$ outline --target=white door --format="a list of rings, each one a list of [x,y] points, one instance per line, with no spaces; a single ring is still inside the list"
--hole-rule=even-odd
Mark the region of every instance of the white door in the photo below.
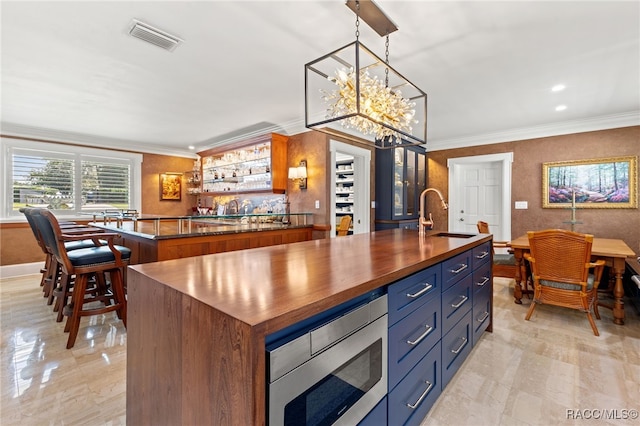
[[[489,223],[490,229],[496,240],[507,241],[511,239],[511,173],[512,153],[449,159],[449,231],[454,232],[460,232],[477,233],[477,222],[481,220]]]
[[[336,165],[336,156],[345,155],[353,157],[353,205],[352,228],[354,234],[370,232],[370,183],[371,151],[351,145],[332,140],[330,142],[331,163],[329,171],[331,178],[331,195],[330,199],[331,207],[331,236],[335,238],[335,231],[336,227],[339,223],[336,219]]]

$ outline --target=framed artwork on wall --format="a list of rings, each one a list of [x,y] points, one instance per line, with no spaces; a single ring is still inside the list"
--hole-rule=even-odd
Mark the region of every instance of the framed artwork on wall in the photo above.
[[[175,173],[167,172],[159,174],[160,190],[160,200],[163,201],[167,200],[172,201],[181,201],[182,185],[182,173]]]
[[[638,208],[638,156],[633,156],[607,158],[543,163],[543,208],[566,208],[570,207],[585,208]]]

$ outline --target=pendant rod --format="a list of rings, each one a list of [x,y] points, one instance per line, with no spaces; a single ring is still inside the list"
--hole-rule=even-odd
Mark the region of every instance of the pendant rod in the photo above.
[[[391,33],[399,29],[394,22],[371,0],[359,0],[359,11],[356,11],[356,0],[346,0],[346,6],[350,8],[353,12],[358,14],[360,19],[367,23],[368,25],[382,37],[386,36]]]

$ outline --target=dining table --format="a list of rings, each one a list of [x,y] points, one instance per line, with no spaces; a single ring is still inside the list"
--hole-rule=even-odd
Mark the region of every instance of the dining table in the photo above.
[[[604,260],[606,265],[611,268],[611,272],[615,278],[615,282],[613,288],[613,305],[598,301],[598,305],[613,310],[613,322],[619,325],[623,325],[625,320],[624,303],[624,291],[622,279],[625,270],[625,266],[627,258],[637,256],[622,239],[614,239],[594,237],[592,245],[592,257]],[[523,280],[526,288],[528,280],[526,264],[524,260],[524,254],[530,251],[528,236],[525,234],[511,241],[510,245],[515,258],[516,266],[514,295],[515,303],[520,304],[523,294],[531,294],[534,290],[522,289]]]

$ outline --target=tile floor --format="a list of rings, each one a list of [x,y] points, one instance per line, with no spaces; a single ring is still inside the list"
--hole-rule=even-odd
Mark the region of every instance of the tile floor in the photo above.
[[[640,410],[640,316],[630,304],[626,305],[627,325],[614,326],[610,309],[601,309],[602,320],[597,321],[601,336],[594,337],[583,313],[547,306],[538,307],[530,323],[523,320],[530,301],[525,298],[522,305],[513,304],[511,280],[496,278],[495,283],[494,333],[486,333],[423,421],[423,425],[637,425],[637,420],[623,418]],[[56,323],[52,311],[41,296],[38,275],[0,280],[1,361],[0,370],[0,425],[116,425],[125,423],[126,331],[113,313],[83,319],[78,339],[73,349],[67,350],[63,323]],[[604,413],[609,419],[586,419]]]

